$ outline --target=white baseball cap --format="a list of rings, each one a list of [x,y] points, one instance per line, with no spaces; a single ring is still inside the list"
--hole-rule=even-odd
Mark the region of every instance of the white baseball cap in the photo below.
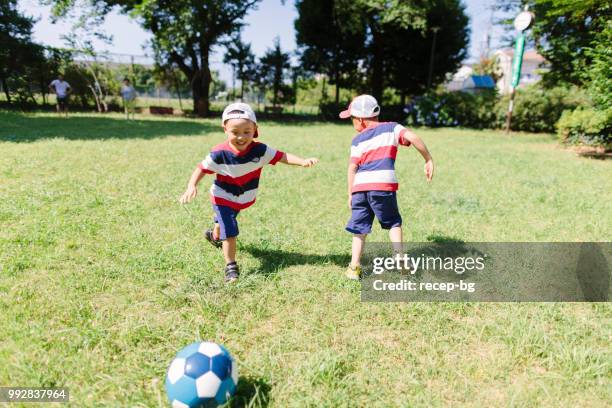
[[[232,119],[248,119],[257,125],[257,121],[255,113],[249,105],[241,102],[229,104],[224,110],[222,116],[222,124],[224,125],[227,120]],[[254,137],[258,136],[257,126]]]
[[[364,118],[369,118],[374,117],[379,115],[380,111],[380,107],[377,102],[377,101],[373,96],[364,94],[365,95],[360,95],[354,98],[346,110],[340,112],[339,117],[343,119],[351,117]]]

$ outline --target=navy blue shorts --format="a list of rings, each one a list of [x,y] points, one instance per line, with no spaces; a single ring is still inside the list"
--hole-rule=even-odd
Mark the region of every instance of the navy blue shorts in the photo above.
[[[351,217],[345,229],[353,234],[367,234],[371,232],[373,220],[375,215],[383,229],[389,229],[402,225],[402,219],[397,204],[396,191],[366,191],[353,193],[351,202],[352,208]]]
[[[239,232],[237,220],[236,218],[239,213],[239,211],[226,206],[217,205],[213,204],[212,206],[215,213],[214,222],[220,224],[220,235],[219,239],[222,240],[238,236]]]

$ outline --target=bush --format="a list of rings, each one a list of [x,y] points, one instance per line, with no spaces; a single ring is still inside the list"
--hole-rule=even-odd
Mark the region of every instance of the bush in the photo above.
[[[496,93],[486,91],[474,94],[463,92],[447,92],[425,95],[414,99],[405,109],[408,116],[408,123],[433,127],[448,126],[458,126],[476,128],[490,128],[495,126],[498,121],[496,109]]]
[[[576,88],[567,88],[561,87],[545,89],[538,85],[534,85],[526,88],[518,89],[515,96],[514,108],[511,125],[511,130],[534,132],[542,132],[555,133],[555,125],[565,110],[573,110],[580,106],[589,106],[590,102],[583,91]],[[508,108],[509,96],[502,97],[497,106],[498,111],[497,116],[499,121],[497,124],[498,128],[503,126]]]
[[[612,130],[612,109],[600,110],[579,108],[572,111],[565,111],[558,122],[557,127],[558,134],[563,143],[577,145],[601,146],[608,150],[612,148],[612,140],[611,136]]]
[[[334,102],[327,102],[319,104],[319,109],[322,119],[327,120],[339,120],[338,116],[340,112],[346,109],[347,104],[337,104]]]

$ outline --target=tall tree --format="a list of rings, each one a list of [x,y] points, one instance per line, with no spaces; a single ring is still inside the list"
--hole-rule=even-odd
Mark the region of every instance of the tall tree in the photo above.
[[[311,72],[325,74],[335,86],[335,103],[339,104],[340,87],[350,88],[355,86],[360,79],[359,62],[365,55],[366,27],[365,20],[354,8],[353,2],[345,0],[300,0],[295,4],[298,11],[298,17],[295,21],[296,40],[299,50],[301,64],[304,69]]]
[[[275,44],[273,49],[268,49],[264,56],[260,60],[259,69],[262,80],[272,85],[272,100],[274,107],[281,103],[290,102],[294,96],[292,90],[293,88],[285,83],[286,76],[291,67],[289,54],[282,51],[280,44],[280,40],[277,36],[275,40]]]
[[[11,90],[17,92],[18,98],[22,100],[31,99],[30,78],[30,69],[44,62],[44,48],[32,41],[32,28],[35,20],[21,14],[18,9],[16,0],[0,0],[0,82],[8,102],[11,103]]]
[[[469,39],[468,18],[464,11],[464,7],[460,0],[432,0],[426,13],[428,29],[424,30],[416,29],[411,27],[405,28],[395,24],[388,24],[383,27],[385,38],[383,50],[384,56],[385,84],[398,90],[403,103],[407,95],[416,95],[424,93],[427,88],[430,70],[432,69],[431,81],[433,86],[444,81],[447,73],[455,72],[467,55],[467,47]],[[432,47],[435,37],[435,49]]]
[[[369,40],[367,44],[368,55],[367,62],[369,77],[369,86],[373,95],[378,99],[382,99],[385,83],[385,54],[386,32],[390,30],[413,28],[419,30],[424,30],[427,26],[425,14],[429,2],[397,0],[355,0],[355,7],[359,7],[365,14],[369,36]]]
[[[341,78],[351,78],[355,84],[355,75],[366,75],[368,92],[381,100],[385,87],[392,86],[398,88],[402,94],[423,92],[428,72],[433,32],[432,27],[437,27],[439,39],[434,58],[433,82],[439,82],[448,71],[454,69],[464,56],[467,43],[467,18],[459,0],[439,0],[417,1],[395,0],[302,0],[297,3],[299,17],[296,21],[297,42],[302,48],[302,62],[310,65],[312,69],[329,75],[332,82],[341,83]]]
[[[163,65],[170,63],[176,64],[189,80],[191,84],[194,111],[203,116],[208,116],[210,105],[209,95],[212,78],[210,68],[210,55],[212,47],[220,43],[225,37],[238,31],[243,24],[243,19],[248,11],[254,8],[260,0],[91,0],[94,9],[101,13],[108,13],[113,7],[118,6],[124,12],[136,17],[143,27],[153,33],[152,44],[156,59]],[[55,5],[55,13],[65,15],[74,7],[77,0],[51,0]]]
[[[244,92],[246,84],[253,79],[256,69],[256,64],[255,57],[251,49],[251,43],[244,43],[239,34],[230,40],[227,44],[227,50],[224,57],[224,63],[227,63],[231,65],[236,73],[236,77],[241,81],[240,100],[244,99]]]

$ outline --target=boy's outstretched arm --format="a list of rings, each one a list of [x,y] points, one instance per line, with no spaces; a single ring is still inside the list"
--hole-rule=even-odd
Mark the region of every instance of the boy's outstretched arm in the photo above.
[[[197,196],[197,185],[204,176],[205,172],[198,167],[197,166],[195,170],[194,170],[188,183],[187,189],[179,199],[179,203],[185,204],[189,202]]]
[[[280,162],[291,165],[297,165],[303,167],[311,167],[318,163],[318,158],[310,158],[304,159],[289,153],[284,153],[282,159],[281,157]]]
[[[406,130],[404,136],[419,152],[425,160],[425,164],[424,169],[427,181],[431,181],[433,177],[434,170],[434,166],[432,157],[425,144],[421,138],[410,130]]]

